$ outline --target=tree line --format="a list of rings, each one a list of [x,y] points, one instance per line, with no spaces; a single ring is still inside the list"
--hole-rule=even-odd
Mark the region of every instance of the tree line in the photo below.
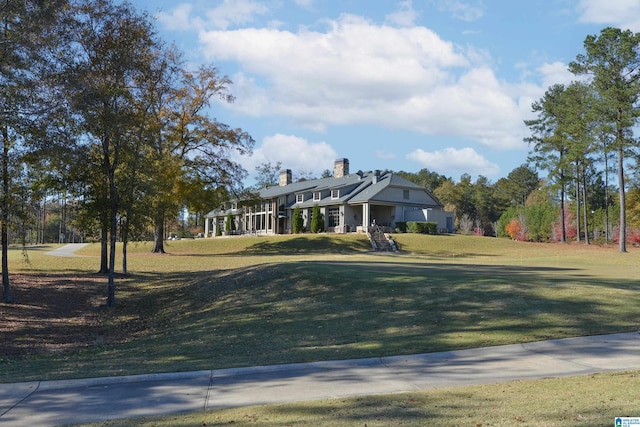
[[[456,184],[449,178],[424,170],[406,177],[429,188],[455,214],[457,227],[460,231],[511,237],[524,240],[581,240],[588,244],[594,238],[607,242],[617,240],[619,251],[625,252],[627,241],[640,242],[640,183],[637,172],[639,140],[633,133],[640,114],[638,102],[640,95],[640,34],[609,27],[597,34],[585,37],[584,49],[568,67],[577,79],[569,84],[555,84],[548,88],[543,97],[531,105],[535,118],[524,122],[531,132],[526,139],[530,146],[529,166],[524,165],[511,172],[507,178],[491,183],[481,175],[475,182],[465,173]],[[536,171],[547,171],[547,177],[538,180]]]
[[[0,101],[2,153],[0,157],[0,226],[2,261],[3,301],[12,302],[8,263],[9,231],[24,236],[29,224],[37,220],[38,205],[52,194],[63,194],[76,202],[77,222],[85,230],[96,230],[101,243],[100,272],[108,275],[107,306],[115,306],[115,281],[116,239],[123,240],[122,269],[126,273],[126,244],[147,231],[151,223],[155,231],[153,252],[162,252],[167,218],[175,218],[184,207],[195,213],[227,197],[228,188],[238,185],[246,173],[231,157],[234,152],[245,154],[251,151],[254,141],[245,131],[228,126],[211,117],[210,109],[214,100],[234,102],[228,88],[232,82],[211,65],[191,69],[176,48],[165,43],[158,37],[153,20],[127,3],[117,4],[109,0],[4,0],[0,5]]]

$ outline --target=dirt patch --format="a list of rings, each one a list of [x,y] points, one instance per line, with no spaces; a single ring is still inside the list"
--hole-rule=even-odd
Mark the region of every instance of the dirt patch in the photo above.
[[[106,279],[101,276],[84,275],[44,276],[22,275],[10,275],[12,297],[14,302],[10,304],[0,303],[0,334],[2,341],[0,348],[0,358],[13,358],[45,353],[58,353],[77,350],[95,345],[101,340],[100,313],[105,301],[106,289]]]

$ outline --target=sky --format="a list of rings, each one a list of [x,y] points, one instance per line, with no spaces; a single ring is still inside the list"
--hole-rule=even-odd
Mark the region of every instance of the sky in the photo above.
[[[258,165],[268,163],[292,170],[295,176],[318,176],[327,169],[332,171],[335,159],[348,158],[351,172],[381,170],[416,172],[424,168],[457,180],[466,172],[475,180],[480,174],[494,182],[526,162],[530,149],[524,139],[530,133],[523,120],[532,119],[531,104],[540,99],[551,85],[577,79],[566,68],[581,52],[586,35],[597,35],[607,25],[640,32],[640,2],[634,0],[189,0],[129,0],[137,8],[153,15],[160,38],[179,47],[190,65],[214,65],[220,74],[231,78],[230,92],[236,97],[233,104],[215,100],[209,113],[221,122],[248,132],[256,142],[251,156],[233,157],[251,174],[244,183],[251,186]]]

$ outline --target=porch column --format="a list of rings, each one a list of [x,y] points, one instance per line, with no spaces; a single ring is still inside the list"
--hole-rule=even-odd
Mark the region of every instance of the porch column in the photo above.
[[[205,237],[209,237],[209,230],[210,218],[206,217],[205,218]]]
[[[370,216],[370,207],[369,203],[364,203],[363,206],[362,218],[363,218],[363,225],[365,232],[367,231],[371,221]]]

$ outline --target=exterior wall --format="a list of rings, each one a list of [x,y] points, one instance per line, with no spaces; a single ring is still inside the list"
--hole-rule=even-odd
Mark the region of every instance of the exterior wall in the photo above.
[[[439,230],[451,233],[455,231],[453,228],[453,214],[440,209],[414,209],[408,208],[404,213],[404,221],[406,222],[410,221],[427,222],[437,222]],[[446,221],[448,217],[451,221]]]

